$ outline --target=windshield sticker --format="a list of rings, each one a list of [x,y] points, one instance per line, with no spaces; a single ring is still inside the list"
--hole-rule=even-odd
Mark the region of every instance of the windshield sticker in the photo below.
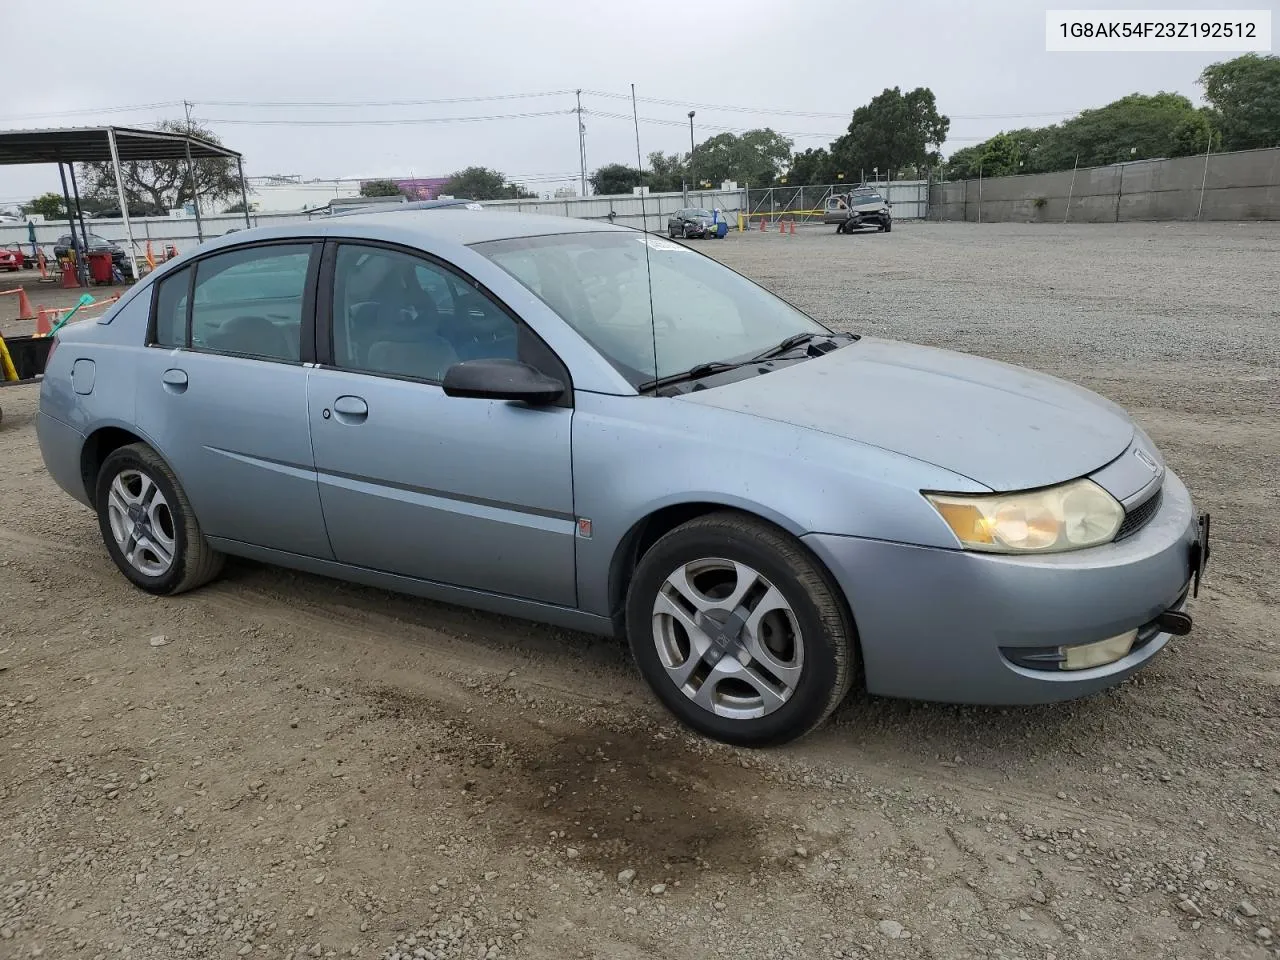
[[[646,244],[652,249],[656,250],[665,251],[688,252],[689,248],[682,245],[660,237],[649,236],[637,238],[638,242]]]

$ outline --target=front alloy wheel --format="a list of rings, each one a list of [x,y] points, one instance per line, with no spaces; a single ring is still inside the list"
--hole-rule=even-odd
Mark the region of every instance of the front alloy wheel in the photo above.
[[[846,694],[853,680],[856,651],[855,632],[837,587],[813,556],[793,536],[749,515],[726,511],[695,519],[663,536],[640,558],[626,598],[627,631],[633,655],[657,697],[686,725],[717,740],[747,746],[762,746],[794,740],[822,722]]]

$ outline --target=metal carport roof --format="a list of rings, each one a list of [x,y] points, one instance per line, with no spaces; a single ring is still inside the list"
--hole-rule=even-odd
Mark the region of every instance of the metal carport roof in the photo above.
[[[250,224],[241,153],[189,134],[113,126],[20,130],[0,130],[0,165],[57,163],[61,177],[64,163],[71,172],[73,190],[75,186],[74,163],[110,162],[115,179],[123,223],[129,240],[129,254],[134,280],[139,278],[136,251],[120,166],[124,162],[186,159],[189,166],[196,159],[224,158],[235,160],[238,168],[246,225]],[[74,208],[63,176],[63,190],[73,237],[76,233],[74,212],[80,208],[77,189]],[[87,285],[87,276],[82,261],[78,260],[81,283]],[[195,207],[198,236],[202,236],[198,198]],[[87,230],[81,213],[80,226],[87,250]]]
[[[113,159],[110,142],[113,133],[117,151],[119,161],[171,160],[184,159],[189,155],[192,159],[223,157],[242,160],[240,153],[198,137],[175,133],[116,126],[21,130],[0,130],[0,165],[89,162],[109,162]]]

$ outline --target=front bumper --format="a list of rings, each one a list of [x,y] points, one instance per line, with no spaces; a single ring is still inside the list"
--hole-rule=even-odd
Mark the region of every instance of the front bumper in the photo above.
[[[1082,551],[1042,556],[1000,556],[819,534],[808,534],[802,539],[822,559],[847,595],[859,634],[868,691],[878,695],[947,702],[1008,705],[1056,702],[1083,696],[1113,686],[1144,666],[1168,643],[1171,634],[1150,627],[1160,613],[1183,606],[1192,577],[1200,528],[1188,490],[1175,473],[1168,471],[1160,510],[1141,531],[1119,542]],[[1092,643],[1139,629],[1139,644],[1119,661],[1081,670],[1035,669],[1012,662],[1020,651]]]

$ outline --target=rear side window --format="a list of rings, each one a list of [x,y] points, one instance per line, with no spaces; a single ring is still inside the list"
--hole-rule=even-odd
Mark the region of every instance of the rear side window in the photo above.
[[[187,304],[191,269],[187,267],[161,280],[158,285],[155,312],[155,331],[154,344],[166,347],[180,347],[186,345],[186,324]]]
[[[311,243],[248,247],[198,261],[192,310],[191,347],[265,360],[300,362],[300,338],[302,311],[312,250]]]

